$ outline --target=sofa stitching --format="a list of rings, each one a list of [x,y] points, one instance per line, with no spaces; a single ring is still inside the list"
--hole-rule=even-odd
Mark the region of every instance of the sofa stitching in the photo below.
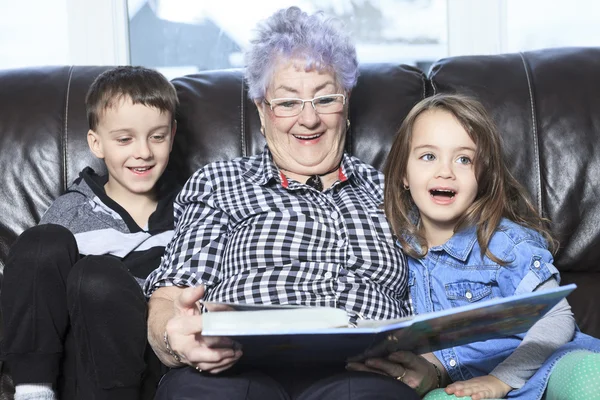
[[[437,94],[437,89],[436,85],[434,81],[434,77],[431,75],[431,71],[434,69],[432,67],[429,72],[429,80],[431,84],[433,91],[433,95]]]
[[[244,158],[247,154],[245,135],[246,134],[245,129],[244,116],[245,118],[244,111],[245,107],[244,106],[244,102],[245,98],[244,93],[244,80],[242,77],[241,84],[241,95],[240,110],[241,132],[241,147],[242,155]]]
[[[426,73],[421,72],[420,76],[422,84],[423,91],[422,92],[423,96],[422,99],[425,99],[426,97],[426,92],[427,80],[425,74]]]
[[[534,161],[537,174],[536,175],[536,186],[537,207],[540,214],[543,215],[541,185],[541,172],[539,156],[539,141],[535,111],[535,106],[530,72],[524,55],[521,51],[520,55],[526,76],[530,103],[532,123],[533,139]]]
[[[68,119],[69,115],[68,110],[69,108],[70,90],[72,79],[73,69],[74,69],[72,65],[69,70],[69,74],[67,84],[66,94],[64,115],[63,134],[61,137],[62,141],[63,174],[62,191],[66,191],[68,181],[68,159],[67,161],[68,155],[67,147],[68,145]]]

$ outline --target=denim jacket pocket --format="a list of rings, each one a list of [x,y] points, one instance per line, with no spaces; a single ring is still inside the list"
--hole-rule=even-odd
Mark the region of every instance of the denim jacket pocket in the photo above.
[[[480,282],[460,281],[462,282],[450,283],[445,285],[446,296],[451,303],[453,307],[468,305],[475,302],[492,298],[492,289],[490,285],[485,283]]]

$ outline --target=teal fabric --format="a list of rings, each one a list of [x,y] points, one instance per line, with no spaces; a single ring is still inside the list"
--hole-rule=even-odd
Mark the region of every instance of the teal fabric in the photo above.
[[[456,396],[445,393],[444,389],[440,388],[441,389],[436,389],[428,393],[424,398],[424,400],[452,400],[456,399],[467,400],[471,400],[471,396],[465,397],[456,397]]]
[[[445,393],[444,389],[440,388],[441,389],[436,389],[428,393],[424,398],[424,400],[471,400],[471,396],[461,397],[457,397],[454,395],[450,395],[446,393]]]
[[[550,376],[546,393],[545,400],[573,400],[577,399],[594,400],[600,400],[600,353],[596,353],[585,351],[574,351],[564,356],[556,365]]]

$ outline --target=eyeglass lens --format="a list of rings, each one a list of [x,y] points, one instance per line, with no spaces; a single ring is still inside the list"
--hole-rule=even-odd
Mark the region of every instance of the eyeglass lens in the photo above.
[[[270,101],[271,108],[276,116],[294,116],[300,114],[307,102],[311,103],[316,112],[320,114],[326,114],[340,112],[343,108],[345,100],[343,95],[332,95],[330,96],[321,96],[311,100],[291,99],[274,99]]]

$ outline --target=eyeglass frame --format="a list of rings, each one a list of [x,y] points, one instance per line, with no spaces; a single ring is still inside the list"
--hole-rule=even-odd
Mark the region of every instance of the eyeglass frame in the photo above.
[[[343,101],[342,102],[342,110],[346,103],[346,95],[339,93],[330,94],[315,97],[312,99],[288,98],[276,98],[269,101],[265,98],[263,100],[264,103],[268,105],[272,112],[274,113],[272,101],[287,101],[298,100],[302,102],[300,110],[297,114],[293,115],[285,116],[275,116],[279,118],[288,118],[295,117],[301,114],[304,109],[305,103],[310,102],[312,106],[314,111],[318,114],[322,114],[317,109],[314,101],[322,98],[331,97],[337,97],[341,96]],[[336,112],[332,112],[331,115]],[[328,115],[326,112],[324,115]]]

